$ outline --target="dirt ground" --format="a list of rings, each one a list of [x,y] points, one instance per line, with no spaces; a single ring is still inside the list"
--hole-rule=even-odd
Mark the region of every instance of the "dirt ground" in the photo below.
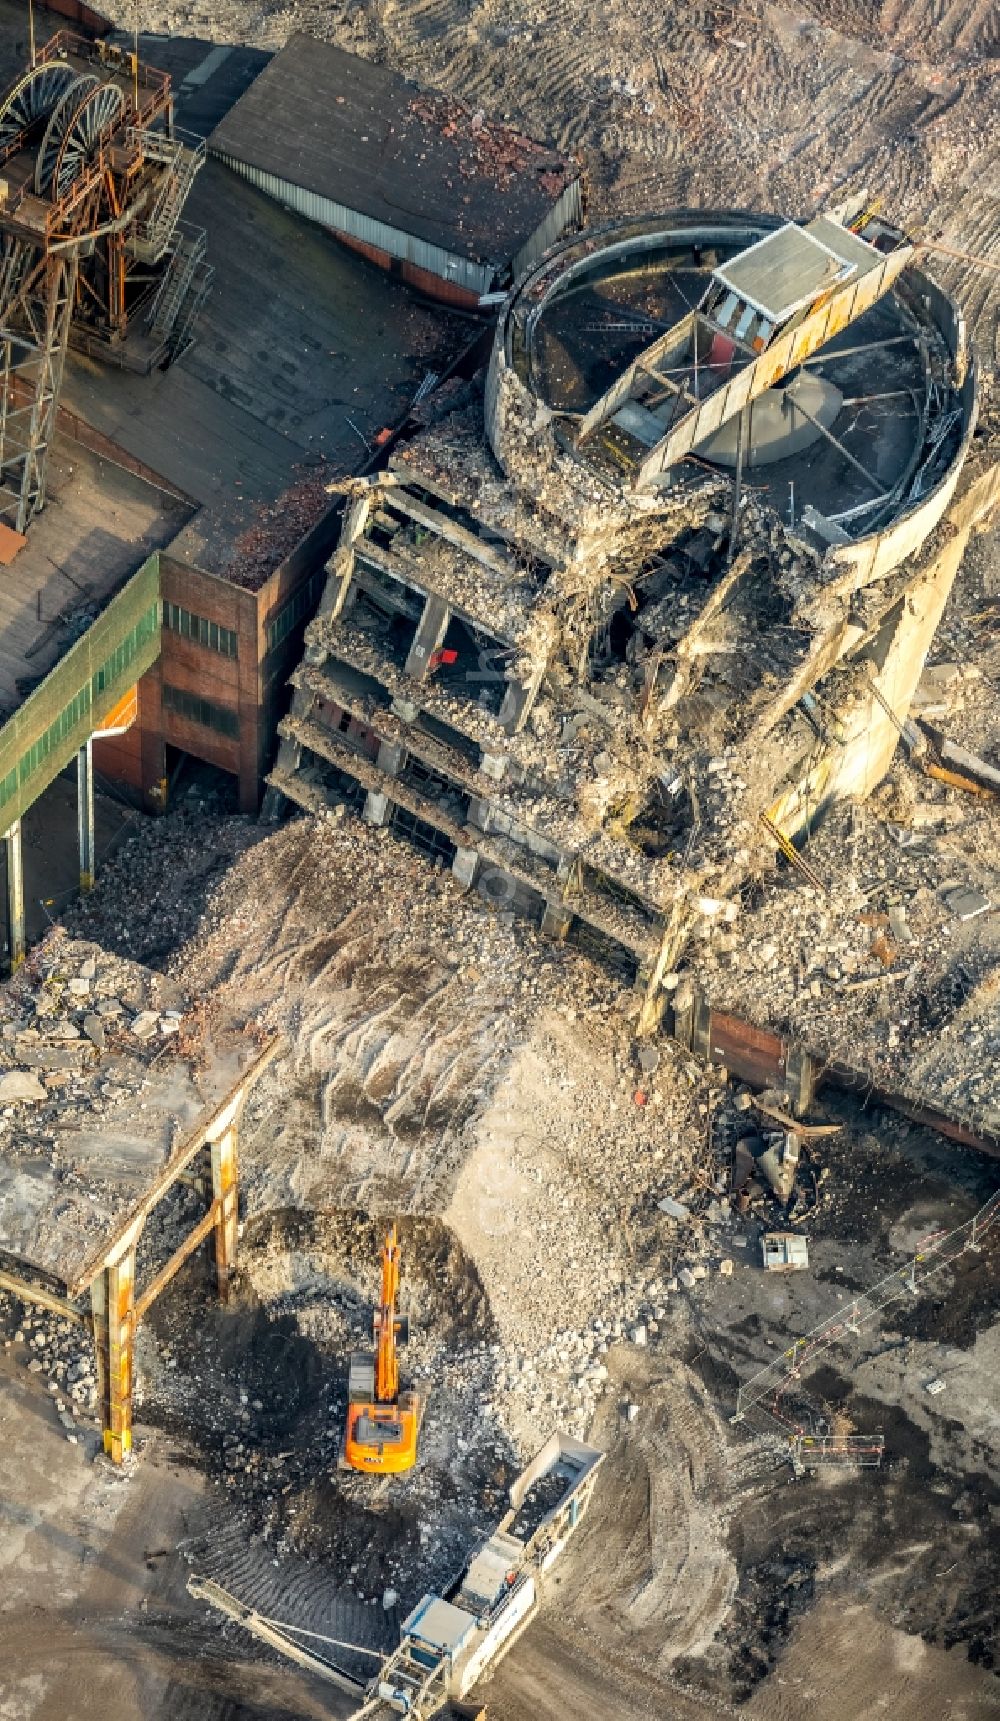
[[[128,1477],[115,1475],[89,1446],[70,1447],[36,1378],[6,1356],[0,1358],[0,1537],[4,1577],[0,1589],[0,1715],[4,1721],[54,1721],[54,1717],[108,1717],[112,1721],[159,1715],[202,1721],[289,1721],[292,1716],[318,1721],[332,1712],[325,1689],[321,1702],[291,1670],[269,1667],[243,1654],[244,1644],[223,1645],[217,1628],[186,1598],[184,1544],[210,1509],[210,1484],[163,1440]]]

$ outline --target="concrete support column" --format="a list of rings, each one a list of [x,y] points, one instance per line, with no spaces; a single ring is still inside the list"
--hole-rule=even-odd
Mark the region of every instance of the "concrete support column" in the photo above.
[[[80,884],[81,892],[88,892],[93,887],[96,864],[95,849],[95,821],[93,771],[92,738],[88,737],[87,741],[79,750],[77,756],[77,786]]]
[[[12,824],[4,835],[6,870],[8,957],[11,972],[15,971],[24,960],[26,949],[24,906],[21,823],[19,819]]]
[[[354,574],[355,558],[353,550],[346,547],[340,547],[326,565],[327,579],[318,614],[331,622],[339,619],[347,607],[347,602]]]
[[[543,934],[554,939],[563,940],[567,937],[573,918],[572,913],[561,900],[546,901],[540,927]]]
[[[210,1142],[212,1191],[213,1201],[217,1204],[214,1232],[216,1272],[220,1300],[225,1304],[229,1299],[231,1276],[236,1269],[238,1238],[238,1175],[237,1126],[235,1120],[221,1136]]]
[[[120,1464],[132,1448],[133,1355],[135,1324],[134,1298],[135,1284],[135,1241],[115,1261],[106,1263],[91,1289],[99,1401],[101,1409],[104,1449],[114,1463]]]
[[[785,1091],[794,1115],[803,1117],[812,1105],[818,1083],[818,1069],[812,1056],[800,1045],[792,1043],[787,1046],[785,1065]]]
[[[695,993],[693,983],[688,975],[683,975],[673,993],[673,1038],[684,1048],[690,1050],[692,1046],[694,1027]]]
[[[493,754],[483,750],[479,767],[482,773],[496,781],[502,781],[506,773],[508,761],[505,756]]]
[[[462,888],[468,889],[474,884],[480,858],[477,850],[458,847],[452,863],[452,871],[456,880]]]
[[[405,664],[405,673],[415,679],[423,679],[426,674],[431,657],[441,646],[446,634],[452,613],[445,601],[439,596],[432,594],[426,600],[419,624]]]
[[[515,734],[523,728],[539,690],[546,666],[543,662],[527,682],[510,679],[498,715],[498,720],[508,734]]]
[[[399,775],[404,763],[406,755],[405,749],[401,743],[382,739],[380,743],[376,761],[377,767],[387,775],[395,777]]]
[[[692,1015],[691,1048],[693,1054],[707,1063],[712,1061],[711,1038],[712,1014],[711,1006],[707,998],[695,990]]]
[[[469,824],[481,830],[485,833],[491,829],[491,818],[493,809],[490,802],[480,797],[471,797],[467,816]]]
[[[386,794],[372,790],[367,793],[363,809],[363,816],[366,821],[376,826],[383,826],[387,824],[390,816],[390,802]]]

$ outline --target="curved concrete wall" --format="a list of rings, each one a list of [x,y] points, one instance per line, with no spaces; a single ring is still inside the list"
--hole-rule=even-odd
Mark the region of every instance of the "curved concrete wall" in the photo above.
[[[515,374],[522,389],[532,395],[531,344],[539,319],[557,298],[592,279],[607,278],[647,254],[651,259],[693,245],[740,248],[783,224],[782,217],[739,211],[680,210],[666,215],[606,226],[566,240],[517,280],[499,318],[490,361],[485,392],[485,428],[491,447],[502,466],[505,435],[502,381]],[[978,375],[963,316],[951,299],[925,274],[911,267],[905,276],[900,295],[939,331],[951,356],[962,418],[960,442],[945,471],[926,495],[905,506],[885,528],[829,551],[825,563],[832,591],[851,591],[886,576],[921,545],[940,520],[952,499],[975,427],[978,401]]]

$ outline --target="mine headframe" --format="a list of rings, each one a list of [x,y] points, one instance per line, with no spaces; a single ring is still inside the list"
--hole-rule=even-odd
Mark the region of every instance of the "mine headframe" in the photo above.
[[[192,242],[180,222],[182,208],[205,153],[203,142],[191,147],[175,133],[170,78],[117,46],[59,31],[0,98],[0,520],[21,534],[44,502],[46,466],[68,342],[123,359],[127,334],[138,331],[142,351],[129,361],[143,371],[176,355],[178,330],[186,333],[207,281],[203,265],[204,235]]]
[[[599,460],[606,456],[635,489],[655,489],[669,481],[669,470],[700,449],[756,399],[781,382],[888,293],[915,253],[903,233],[868,212],[842,208],[819,216],[804,226],[788,221],[713,269],[700,303],[638,355],[578,423],[575,443]]]

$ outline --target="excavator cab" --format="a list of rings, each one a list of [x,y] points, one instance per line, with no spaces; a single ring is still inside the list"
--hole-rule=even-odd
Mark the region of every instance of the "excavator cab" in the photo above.
[[[395,1224],[388,1231],[383,1249],[381,1299],[374,1316],[374,1351],[356,1352],[351,1357],[348,1386],[348,1409],[341,1461],[341,1466],[374,1474],[392,1474],[406,1471],[415,1465],[422,1404],[416,1393],[399,1391],[398,1349],[408,1337],[408,1322],[397,1313],[400,1254]]]

